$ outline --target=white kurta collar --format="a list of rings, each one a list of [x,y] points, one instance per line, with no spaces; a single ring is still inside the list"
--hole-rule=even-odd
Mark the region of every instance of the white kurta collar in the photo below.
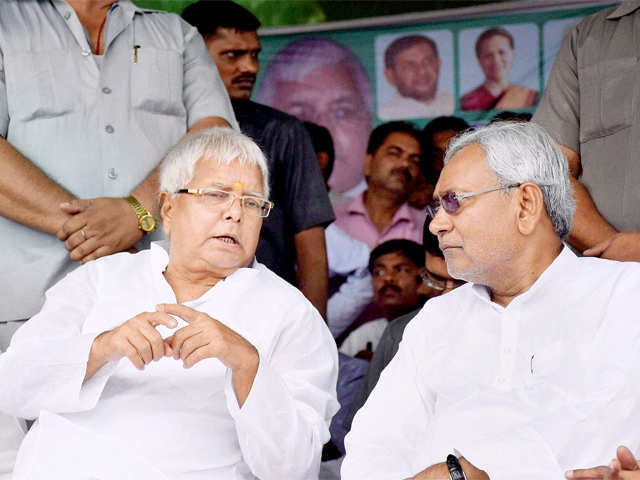
[[[528,290],[514,298],[505,308],[491,300],[489,288],[484,285],[474,283],[472,286],[472,291],[479,299],[488,304],[495,310],[502,311],[528,302],[533,298],[539,299],[539,291],[547,285],[554,284],[557,277],[563,273],[567,269],[569,265],[577,260],[577,256],[564,244],[560,253],[549,266],[545,269]]]

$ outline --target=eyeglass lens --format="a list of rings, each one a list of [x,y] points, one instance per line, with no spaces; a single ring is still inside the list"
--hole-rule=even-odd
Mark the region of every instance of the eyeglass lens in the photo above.
[[[455,193],[450,192],[443,195],[439,200],[435,198],[432,204],[427,206],[427,212],[431,219],[433,219],[437,213],[441,205],[447,213],[455,213],[460,207],[459,202]]]

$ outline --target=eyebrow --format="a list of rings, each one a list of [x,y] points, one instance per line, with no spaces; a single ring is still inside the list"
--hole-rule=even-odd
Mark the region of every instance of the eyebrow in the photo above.
[[[226,190],[233,190],[232,185],[224,184],[223,184],[219,182],[214,182],[209,185],[212,187],[220,188]],[[258,192],[254,191],[249,191],[251,192],[243,192],[242,195],[246,195],[255,196],[263,199],[265,198],[263,193]]]

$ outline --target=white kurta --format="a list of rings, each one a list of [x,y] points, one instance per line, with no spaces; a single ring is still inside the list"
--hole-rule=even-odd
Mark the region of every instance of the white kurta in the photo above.
[[[168,262],[167,252],[157,243],[149,250],[133,255],[126,253],[105,257],[77,269],[48,291],[44,309],[17,332],[8,351],[0,359],[0,411],[27,418],[41,417],[23,443],[16,462],[15,479],[147,479],[305,479],[317,478],[322,446],[329,438],[328,425],[338,406],[336,399],[337,355],[335,344],[321,317],[301,293],[260,264],[238,270],[197,299],[184,304],[216,318],[246,338],[259,351],[260,363],[251,391],[241,409],[238,405],[228,369],[218,359],[207,359],[186,370],[180,362],[167,357],[139,371],[126,359],[105,366],[83,385],[87,359],[94,337],[144,311],[154,311],[157,303],[176,303],[175,295],[162,274]],[[160,327],[163,338],[171,334],[168,328]],[[177,329],[187,324],[180,319]]]
[[[358,412],[345,442],[347,454],[342,467],[342,479],[405,479],[444,459],[456,447],[472,464],[486,471],[491,479],[563,479],[565,470],[609,463],[618,445],[626,444],[636,453],[640,452],[640,323],[638,316],[640,304],[640,265],[577,257],[566,247],[528,291],[514,299],[506,308],[490,301],[486,287],[468,284],[447,294],[430,300],[406,329],[398,352],[386,369],[364,407]]]

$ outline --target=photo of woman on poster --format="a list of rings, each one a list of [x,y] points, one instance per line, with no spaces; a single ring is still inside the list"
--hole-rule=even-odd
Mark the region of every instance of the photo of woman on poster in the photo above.
[[[475,44],[475,51],[480,67],[484,73],[485,79],[481,85],[465,94],[460,99],[461,110],[466,111],[501,109],[518,109],[532,106],[538,102],[539,93],[531,88],[511,82],[509,76],[515,54],[515,45],[513,37],[504,27],[492,27],[481,33],[478,37]]]

